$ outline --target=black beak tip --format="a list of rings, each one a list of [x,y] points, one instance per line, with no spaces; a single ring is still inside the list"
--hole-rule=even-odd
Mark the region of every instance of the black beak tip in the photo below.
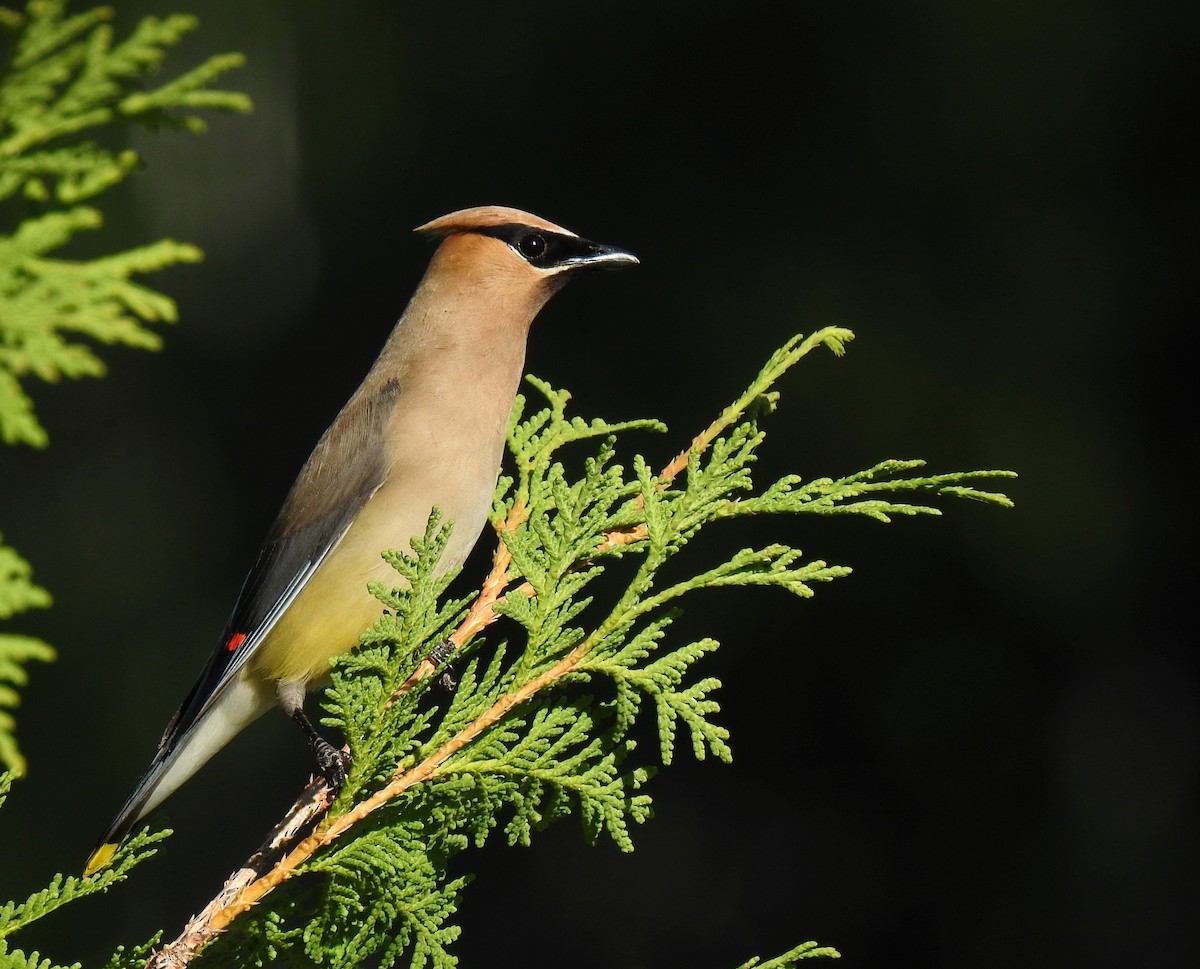
[[[597,269],[619,269],[640,264],[640,260],[632,253],[619,247],[596,244],[594,253],[586,260]]]

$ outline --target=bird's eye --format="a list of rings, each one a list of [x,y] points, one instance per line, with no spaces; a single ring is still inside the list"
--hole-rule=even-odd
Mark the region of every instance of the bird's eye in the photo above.
[[[543,236],[535,232],[530,232],[519,239],[517,243],[517,249],[524,258],[532,262],[545,255],[547,248],[547,242]]]

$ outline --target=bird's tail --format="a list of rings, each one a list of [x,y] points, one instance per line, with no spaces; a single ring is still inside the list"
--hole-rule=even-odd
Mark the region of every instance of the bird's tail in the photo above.
[[[139,820],[147,815],[188,779],[235,735],[273,705],[273,694],[240,678],[235,678],[203,715],[177,737],[170,737],[170,730],[147,770],[87,860],[84,871],[85,878],[108,866],[121,843]]]
[[[107,867],[115,854],[117,849],[136,823],[145,814],[144,807],[162,774],[162,769],[158,757],[140,781],[134,792],[121,809],[86,861],[84,871],[85,878]]]

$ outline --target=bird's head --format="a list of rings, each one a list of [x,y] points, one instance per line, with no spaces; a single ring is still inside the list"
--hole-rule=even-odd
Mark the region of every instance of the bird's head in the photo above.
[[[500,206],[482,206],[457,211],[434,220],[414,230],[419,234],[442,241],[438,257],[447,261],[447,265],[467,274],[472,280],[486,284],[492,281],[508,287],[534,289],[552,293],[578,272],[591,269],[613,269],[638,264],[638,259],[627,250],[590,241],[564,228],[524,211]]]

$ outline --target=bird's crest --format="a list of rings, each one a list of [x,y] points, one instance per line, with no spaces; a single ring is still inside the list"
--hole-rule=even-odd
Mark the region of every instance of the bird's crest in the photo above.
[[[530,213],[510,207],[490,205],[459,210],[440,217],[415,229],[416,233],[435,239],[442,239],[456,232],[469,231],[506,225],[522,225],[572,237],[577,234]]]

